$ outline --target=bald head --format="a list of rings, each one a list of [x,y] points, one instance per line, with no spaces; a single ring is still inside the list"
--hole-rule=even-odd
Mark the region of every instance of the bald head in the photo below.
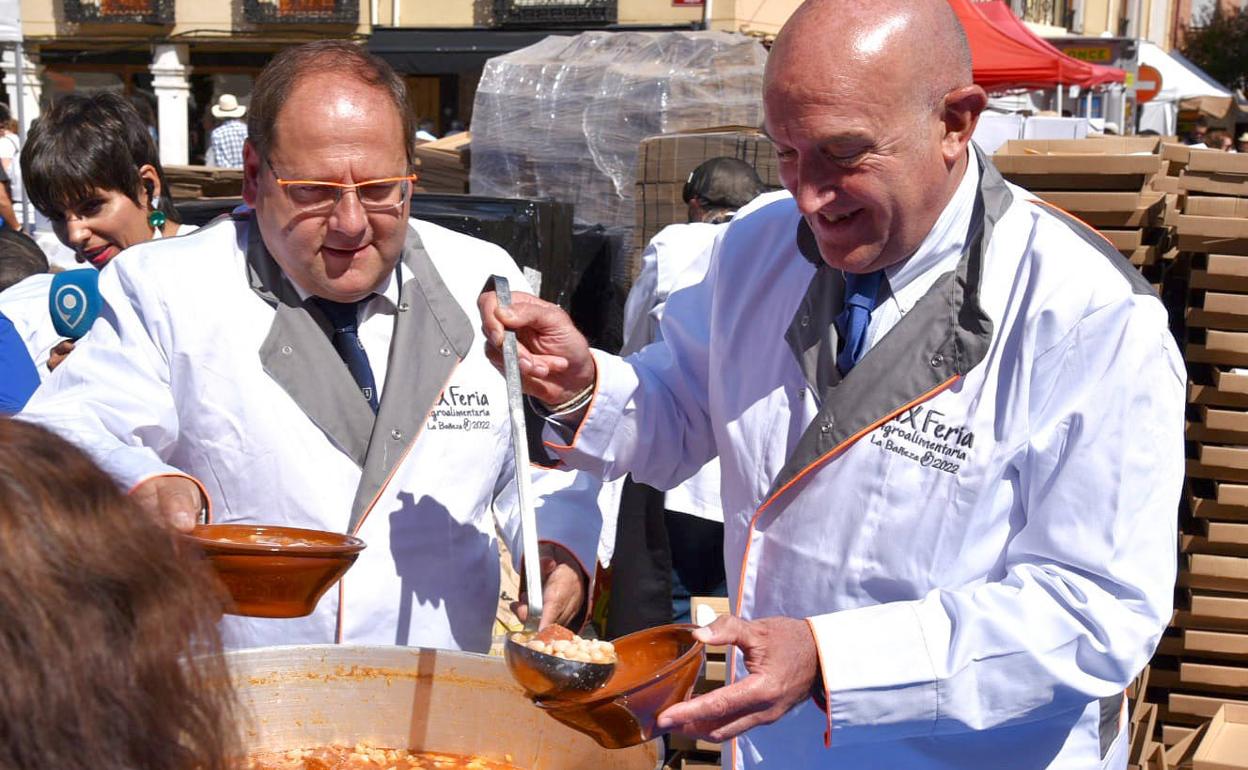
[[[781,181],[792,194],[826,264],[855,274],[873,271],[908,258],[922,241],[952,197],[969,164],[968,148],[979,114],[986,105],[986,93],[973,83],[970,55],[964,31],[946,0],[807,0],[784,26],[768,59],[764,87],[764,126],[776,147]]]
[[[777,37],[767,63],[767,83],[790,77],[796,69],[813,77],[855,80],[875,88],[883,78],[919,99],[921,104],[933,106],[946,92],[972,84],[971,52],[965,31],[947,0],[806,0],[790,18]]]

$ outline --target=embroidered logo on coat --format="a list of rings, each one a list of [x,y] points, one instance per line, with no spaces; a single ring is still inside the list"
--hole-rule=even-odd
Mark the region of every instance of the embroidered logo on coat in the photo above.
[[[487,393],[482,390],[475,390],[456,385],[451,385],[443,391],[429,416],[426,426],[426,430],[458,430],[467,431],[490,430],[492,426],[490,404]]]
[[[974,443],[974,433],[965,425],[956,425],[943,413],[926,405],[920,404],[902,413],[898,417],[882,426],[870,436],[871,443],[920,465],[951,474],[957,474],[968,458]]]

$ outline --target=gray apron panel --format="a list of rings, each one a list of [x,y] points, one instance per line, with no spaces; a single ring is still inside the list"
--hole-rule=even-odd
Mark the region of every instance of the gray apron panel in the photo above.
[[[415,230],[409,229],[402,262],[413,277],[400,286],[397,319],[391,345],[390,360],[377,419],[368,445],[363,475],[352,506],[350,532],[358,527],[376,497],[423,428],[425,420],[455,368],[468,354],[474,339],[473,324],[440,277]]]
[[[992,322],[977,303],[985,249],[996,223],[1012,203],[1012,196],[999,173],[980,153],[981,176],[965,248],[956,270],[941,277],[900,322],[838,383],[834,373],[815,373],[815,381],[833,383],[825,392],[820,411],[804,432],[764,499],[769,500],[806,469],[868,427],[975,367],[987,352],[992,333]],[[823,334],[835,341],[835,332],[801,326],[791,326],[786,336],[794,350],[806,352],[826,344],[811,337]],[[798,246],[807,259],[822,265],[804,218],[798,226]],[[830,319],[840,307],[825,299],[828,309],[821,314]],[[835,350],[823,354],[834,371]],[[827,269],[820,267],[811,283],[829,281],[818,274]],[[799,366],[809,354],[798,354]],[[802,305],[813,296],[810,290]]]
[[[263,244],[254,216],[249,223],[246,256],[249,282],[255,292],[275,308],[275,316],[267,336],[259,351],[262,367],[333,443],[362,468],[375,418],[368,402],[330,341],[332,331],[322,313],[309,301],[304,303]]]

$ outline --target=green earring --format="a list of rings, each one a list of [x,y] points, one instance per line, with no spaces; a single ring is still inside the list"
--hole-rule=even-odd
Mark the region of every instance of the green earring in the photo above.
[[[163,227],[167,221],[165,213],[159,210],[154,210],[149,213],[147,220],[150,226],[155,229]]]

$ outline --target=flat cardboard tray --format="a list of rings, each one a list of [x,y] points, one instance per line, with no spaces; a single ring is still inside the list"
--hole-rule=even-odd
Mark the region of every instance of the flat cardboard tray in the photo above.
[[[1248,660],[1248,633],[1238,633],[1222,631],[1211,631],[1195,629],[1185,629],[1183,633],[1183,651],[1202,657]]]
[[[1224,273],[1212,273],[1202,269],[1191,269],[1189,276],[1189,289],[1213,290],[1227,292],[1248,293],[1248,276],[1241,276]]]
[[[1240,504],[1223,504],[1214,499],[1199,496],[1189,490],[1187,501],[1193,518],[1199,521],[1211,521],[1235,523],[1240,522],[1248,522],[1248,506]],[[1239,490],[1246,489],[1245,485],[1227,484],[1216,484],[1219,493],[1225,486]]]
[[[1231,594],[1223,594],[1199,590],[1192,590],[1185,593],[1182,603],[1185,608],[1176,611],[1172,625],[1177,629],[1237,633],[1248,633],[1248,598]]]
[[[1218,695],[1224,691],[1248,691],[1248,668],[1235,665],[1218,665],[1203,663],[1194,663],[1182,662],[1180,668],[1180,681],[1184,688],[1193,691],[1200,691]]]
[[[1215,456],[1220,462],[1222,457],[1217,457],[1218,453],[1212,453],[1209,461],[1194,459],[1186,460],[1186,474],[1189,478],[1200,479],[1207,479],[1220,482],[1248,483],[1248,470],[1216,464],[1212,461]],[[1207,449],[1220,447],[1201,444],[1199,449],[1202,453]]]
[[[1187,171],[1218,173],[1232,175],[1248,176],[1248,155],[1237,153],[1229,153],[1213,150],[1197,151],[1192,152],[1187,164]]]
[[[1248,217],[1248,199],[1233,197],[1209,196],[1190,196],[1186,201],[1183,213],[1188,215],[1218,217]]]
[[[1128,192],[1097,192],[1039,191],[1034,193],[1044,201],[1065,211],[1094,227],[1144,227],[1158,224],[1165,212],[1165,193],[1150,191]]]
[[[1202,720],[1210,720],[1216,715],[1217,711],[1230,701],[1248,708],[1248,702],[1234,701],[1222,697],[1171,692],[1168,698],[1167,707],[1172,714],[1198,718]]]
[[[1188,396],[1188,403],[1215,406],[1227,406],[1248,409],[1248,392],[1239,389],[1239,382],[1244,375],[1233,374],[1232,370],[1214,369],[1213,378],[1216,383],[1212,385],[1195,383],[1189,383]],[[1219,386],[1219,379],[1223,380]]]
[[[1231,556],[1204,554],[1189,554],[1184,557],[1185,567],[1180,570],[1179,585],[1192,588],[1241,594],[1248,593],[1248,558]]]
[[[1184,214],[1180,216],[1177,223],[1178,245],[1181,250],[1196,252],[1239,255],[1248,255],[1248,219],[1232,217],[1197,216]]]
[[[1192,193],[1200,193],[1221,196],[1230,196],[1241,197],[1248,196],[1248,175],[1206,171],[1193,171],[1190,166],[1179,175],[1178,186],[1180,190]]]
[[[1215,713],[1206,733],[1200,741],[1193,758],[1193,770],[1248,770],[1248,704],[1238,703],[1226,703]]]

